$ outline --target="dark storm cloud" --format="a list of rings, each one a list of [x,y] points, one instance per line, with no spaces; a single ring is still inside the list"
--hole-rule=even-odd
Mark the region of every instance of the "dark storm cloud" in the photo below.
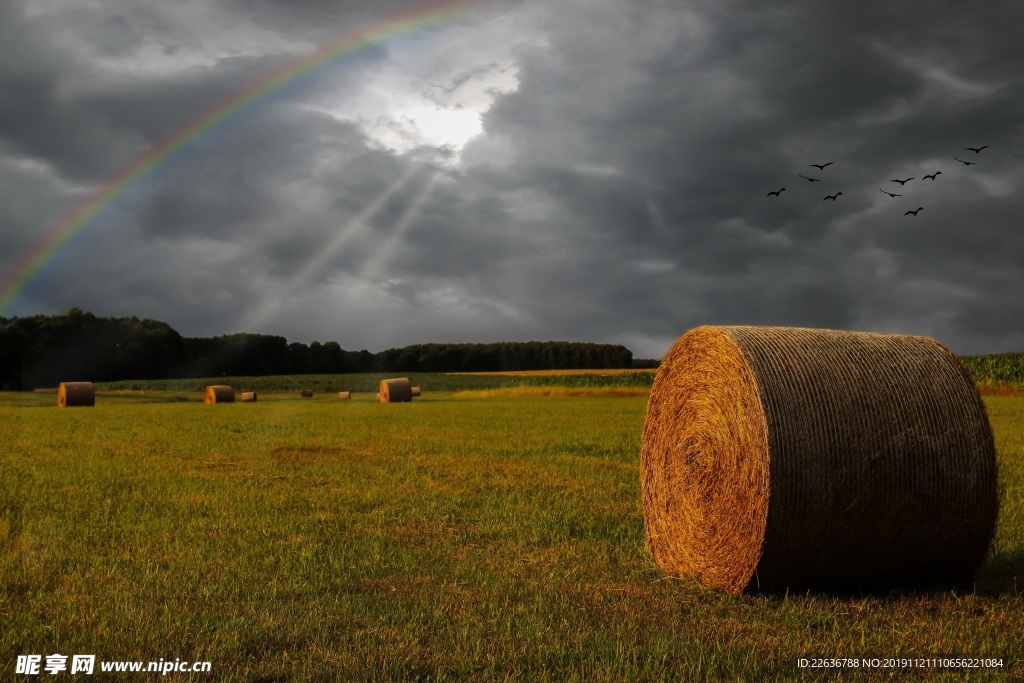
[[[455,53],[443,40],[404,43],[402,60],[392,60],[388,44],[281,96],[195,143],[103,217],[78,252],[112,271],[100,279],[71,263],[49,270],[34,287],[32,303],[43,309],[92,308],[99,313],[162,317],[189,334],[224,334],[258,321],[263,332],[305,329],[310,336],[374,348],[426,341],[555,338],[627,342],[639,356],[657,356],[685,329],[703,323],[781,324],[932,334],[962,353],[1024,348],[1024,319],[1017,292],[1024,286],[1024,234],[1019,230],[1024,142],[1024,54],[1017,33],[1024,11],[1014,3],[617,2],[562,0],[548,3],[484,4],[450,25]],[[73,198],[67,184],[95,184],[194,115],[302,48],[416,6],[405,1],[386,4],[236,0],[221,5],[194,3],[173,18],[169,10],[61,11],[28,19],[10,5],[0,6],[0,147],[23,161],[0,164],[3,221],[20,234],[0,238],[19,252],[32,223]],[[414,73],[419,97],[443,108],[476,84],[513,71],[517,83],[483,114],[484,131],[455,158],[439,146],[389,151],[374,137],[394,113],[369,111],[343,121],[334,113],[372,101],[404,111],[403,91]],[[201,68],[114,75],[102,59],[156,59],[177,54],[211,55]],[[275,47],[224,50],[208,25],[237,27],[236,40]],[[514,49],[489,53],[496,25]],[[61,46],[69,22],[80,24],[75,50]],[[977,156],[964,146],[991,145]],[[807,164],[836,162],[822,171]],[[890,181],[915,176],[905,187]]]
[[[168,54],[175,52],[177,35],[163,28],[164,22],[153,8],[134,8],[121,15],[106,16],[97,10],[70,9],[54,17],[27,19],[8,9],[9,22],[0,34],[0,63],[8,65],[0,71],[0,139],[27,155],[44,158],[59,166],[61,171],[80,180],[94,180],[96,175],[110,174],[139,155],[253,85],[260,84],[265,75],[302,57],[304,52],[215,57],[207,64],[169,74],[110,72],[77,57],[74,47],[67,47],[46,31],[52,25],[71,31],[101,55],[122,55],[146,39],[171,41],[163,47]],[[352,89],[360,74],[354,69],[328,68],[295,81],[270,94],[270,102],[286,101],[316,88]],[[380,47],[372,46],[360,51],[359,59],[364,63],[386,56]]]
[[[932,3],[916,14],[911,6],[870,4],[858,12],[834,8],[834,4],[769,6],[737,3],[701,14],[701,30],[693,36],[680,21],[680,36],[647,53],[623,41],[618,45],[566,29],[544,54],[521,61],[521,88],[498,102],[485,118],[488,136],[506,136],[515,160],[500,171],[509,178],[530,174],[558,203],[584,217],[591,232],[671,261],[680,271],[707,275],[711,286],[677,291],[671,274],[644,276],[648,289],[605,287],[611,310],[626,310],[638,298],[661,302],[632,317],[641,329],[653,329],[679,309],[680,296],[702,301],[685,316],[687,325],[708,321],[848,327],[886,325],[902,316],[904,332],[930,323],[932,311],[947,304],[942,284],[945,273],[959,273],[959,286],[977,291],[953,304],[964,307],[980,296],[1007,310],[1020,310],[1013,288],[994,287],[984,274],[987,268],[1004,265],[1004,280],[1021,281],[1020,257],[1023,250],[1013,216],[1022,208],[1017,190],[985,198],[979,165],[969,171],[952,159],[964,146],[999,141],[979,160],[998,183],[1019,187],[1021,171],[1014,160],[1021,141],[1022,101],[1019,48],[1002,26],[1020,19],[1020,10],[1008,5],[978,14],[965,7],[948,12]],[[549,167],[552,158],[580,161],[580,150],[629,179],[604,201],[585,195],[604,181],[557,182]],[[885,198],[878,188],[899,192],[891,177],[918,177],[905,191],[906,199],[933,207],[927,225],[904,223],[905,200]],[[618,51],[617,62],[626,65],[619,88],[611,87],[595,72],[567,67],[569,53],[577,64],[600,63],[602,53]],[[901,278],[922,278],[934,286],[934,296],[898,304]],[[978,348],[978,335],[956,326],[959,314],[935,334]],[[872,270],[879,257],[898,271],[881,281]],[[658,219],[637,220],[646,199],[656,203]],[[922,174],[943,170],[933,186],[922,187]],[[1015,331],[1001,335],[1024,344],[1024,328],[1011,324]],[[765,199],[766,191],[788,187],[781,200]],[[821,172],[806,165],[834,160],[836,164]],[[824,180],[813,185],[795,175],[799,172]],[[573,20],[553,9],[554,24]],[[821,199],[841,189],[844,193],[835,203]],[[982,222],[984,239],[967,226]],[[991,36],[995,57],[981,36]],[[549,133],[569,126],[566,136]],[[602,219],[602,208],[618,206]]]

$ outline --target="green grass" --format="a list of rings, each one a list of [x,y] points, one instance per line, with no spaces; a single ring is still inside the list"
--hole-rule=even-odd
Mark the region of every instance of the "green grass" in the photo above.
[[[878,657],[1003,656],[1006,665],[1000,672],[948,672],[932,680],[995,680],[1024,673],[1024,397],[986,397],[997,438],[1004,495],[995,550],[971,591],[849,597],[817,594],[726,596],[664,577],[644,549],[637,466],[645,398],[462,398],[436,391],[411,404],[381,405],[368,396],[349,401],[272,395],[256,404],[203,405],[179,401],[181,390],[148,391],[144,394],[100,394],[95,409],[30,409],[56,403],[48,394],[0,394],[0,678],[12,680],[16,654],[93,653],[106,660],[210,659],[214,672],[194,677],[202,681],[413,680],[780,680],[825,677],[795,666],[799,657],[850,656]],[[843,680],[893,679],[893,672],[846,671]]]

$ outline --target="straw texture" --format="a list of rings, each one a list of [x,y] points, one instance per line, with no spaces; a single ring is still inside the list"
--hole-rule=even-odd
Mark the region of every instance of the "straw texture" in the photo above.
[[[249,392],[242,392],[241,397],[241,402],[257,402],[258,397],[256,391],[251,391]]]
[[[421,392],[420,387],[412,387],[411,389],[411,393],[412,397],[419,397],[421,396]]]
[[[208,404],[223,403],[231,403],[235,401],[235,392],[230,386],[224,385],[211,385],[206,387],[204,394],[204,403]]]
[[[351,392],[347,391],[342,391],[338,393],[339,400],[340,399],[350,399],[353,397],[352,396]]]
[[[407,378],[398,378],[394,379],[388,379],[380,381],[378,397],[381,403],[404,402],[411,402],[413,394],[411,384]]]
[[[695,577],[703,585],[734,593],[747,589],[886,589],[934,584],[951,585],[967,581],[984,558],[993,536],[998,505],[996,461],[993,437],[981,398],[959,360],[939,343],[924,337],[775,327],[699,327],[682,336],[663,359],[651,391],[641,445],[642,496],[647,545],[660,566],[669,574]]]
[[[64,382],[59,385],[58,392],[58,407],[91,407],[95,405],[95,396],[93,386],[91,382]]]

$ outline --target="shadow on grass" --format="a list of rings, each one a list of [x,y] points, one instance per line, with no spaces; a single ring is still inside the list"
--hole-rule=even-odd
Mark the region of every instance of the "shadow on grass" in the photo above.
[[[996,554],[979,569],[975,581],[975,588],[978,594],[992,597],[1007,596],[1024,596],[1024,549],[1016,549],[1010,552]]]
[[[879,599],[897,599],[935,595],[952,592],[961,595],[975,594],[980,596],[994,598],[1011,596],[1024,598],[1024,548],[1012,552],[997,554],[982,565],[971,580],[955,583],[949,581],[914,585],[894,585],[890,584],[856,587],[819,585],[776,588],[748,588],[743,592],[748,595],[781,598],[788,596],[802,596],[849,599],[869,597]]]

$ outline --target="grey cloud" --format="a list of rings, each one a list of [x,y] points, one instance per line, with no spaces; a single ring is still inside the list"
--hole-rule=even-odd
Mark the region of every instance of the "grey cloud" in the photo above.
[[[316,110],[318,93],[373,91],[380,68],[396,68],[385,45],[355,64],[282,96],[198,144],[110,215],[110,228],[97,227],[81,252],[118,271],[99,280],[77,264],[47,271],[34,288],[34,304],[43,309],[84,308],[167,319],[187,334],[233,333],[265,299],[288,294],[260,331],[337,340],[347,347],[381,348],[420,341],[557,338],[630,342],[640,356],[657,356],[686,328],[705,323],[799,325],[931,334],[963,353],[1024,348],[1024,325],[1017,293],[1024,284],[1024,239],[1019,228],[1024,140],[1024,52],[1013,29],[1023,11],[1011,3],[988,3],[984,8],[953,3],[634,3],[564,0],[544,4],[490,5],[458,24],[474,58],[463,64],[449,50],[445,75],[432,78],[426,62],[407,67],[423,77],[420,94],[444,105],[450,92],[506,65],[473,41],[467,26],[501,19],[522,36],[513,55],[519,88],[497,97],[483,117],[484,133],[454,158],[427,146],[403,154],[383,149],[364,128]],[[59,178],[98,181],[190,116],[279,62],[280,54],[246,54],[189,75],[122,82],[62,100],[54,95],[61,75],[94,73],[94,65],[69,63],[46,44],[46,22],[26,27],[37,34],[25,49],[40,59],[0,69],[0,138],[13,152],[44,162],[57,175],[38,201],[62,192]],[[310,44],[370,19],[413,7],[399,2],[383,7],[327,2],[276,3],[240,0],[227,6],[243,24]],[[131,26],[121,44],[103,37],[119,18],[98,16],[85,39],[112,54],[130,54],[139,37],[174,48],[181,38],[140,15],[125,15]],[[343,227],[413,167],[418,169],[327,261],[320,256]],[[0,215],[21,234],[32,221],[31,202],[5,202]],[[288,287],[319,258],[324,264],[295,292]],[[24,188],[29,176],[15,165],[0,168]],[[962,149],[975,143],[992,145],[978,156]],[[979,164],[968,168],[953,160],[954,154]],[[890,178],[917,177],[901,189]],[[807,165],[835,161],[822,172]],[[942,170],[934,183],[920,176]],[[786,186],[778,200],[764,195]],[[916,219],[902,214],[924,205]],[[796,173],[823,179],[813,185]],[[840,190],[838,202],[821,199]]]

